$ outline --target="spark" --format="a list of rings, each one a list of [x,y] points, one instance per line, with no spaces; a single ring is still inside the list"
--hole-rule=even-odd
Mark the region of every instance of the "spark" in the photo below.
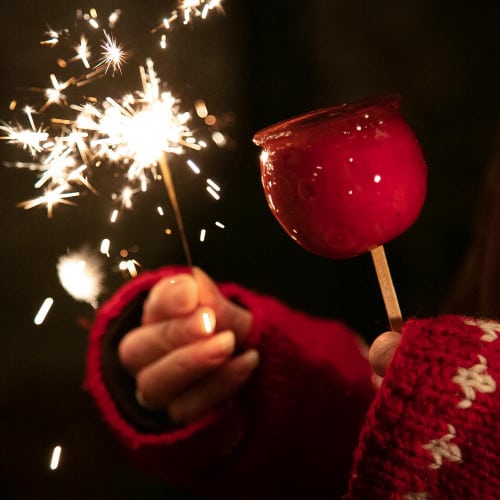
[[[54,30],[48,26],[47,30],[44,34],[47,38],[39,43],[42,45],[47,45],[53,47],[59,43],[61,39],[66,37],[69,35],[69,31],[66,29],[58,30]]]
[[[50,466],[50,470],[55,470],[58,468],[60,460],[62,450],[62,446],[56,445],[58,446],[55,446],[52,452],[50,463],[49,468]]]
[[[200,234],[200,242],[204,242],[205,241],[206,233],[206,229],[201,229]]]
[[[218,192],[210,186],[207,186],[206,189],[208,192],[214,199],[219,200],[220,198],[220,196]]]
[[[71,79],[65,82],[59,82],[54,74],[50,74],[50,79],[52,84],[52,88],[46,89],[45,94],[47,99],[45,104],[40,111],[44,111],[46,107],[50,106],[51,104],[55,104],[59,105],[66,102],[66,96],[61,91],[65,89],[72,83],[73,79]]]
[[[62,185],[52,189],[46,189],[43,195],[30,200],[19,203],[18,206],[25,209],[30,209],[42,205],[46,205],[49,219],[52,217],[53,207],[58,204],[75,205],[66,199],[79,196],[80,192],[64,192],[68,185]]]
[[[158,212],[160,216],[164,216],[165,213],[162,207],[160,206],[157,207],[157,212]]]
[[[13,125],[3,123],[0,127],[0,131],[4,132],[7,135],[0,137],[10,143],[19,145],[24,149],[26,149],[34,156],[43,150],[43,144],[49,137],[48,132],[42,130],[41,128],[37,129],[26,129],[17,124]]]
[[[215,225],[218,227],[222,229],[226,228],[225,227],[225,225],[219,221],[217,221],[216,220]]]
[[[132,189],[130,186],[126,186],[122,191],[120,194],[119,198],[121,199],[121,204],[123,208],[130,209],[133,207],[132,199],[137,190]]]
[[[24,128],[18,124],[13,125],[4,123],[0,126],[0,131],[3,131],[7,135],[1,136],[1,139],[5,140],[9,143],[15,144],[30,152],[32,156],[36,156],[36,154],[41,152],[44,148],[44,144],[49,138],[49,133],[41,127],[37,128],[32,117],[33,111],[31,107],[27,106],[23,110],[27,118],[30,125],[30,129]]]
[[[122,13],[120,9],[117,9],[111,13],[108,17],[108,27],[111,29],[113,29],[116,25]]]
[[[195,103],[195,109],[197,114],[201,119],[205,119],[208,115],[208,110],[205,101],[201,99],[198,99]]]
[[[218,131],[214,131],[212,134],[212,139],[215,144],[219,147],[223,147],[227,144],[227,140],[225,135],[222,132]]]
[[[78,251],[68,252],[68,254],[60,257],[57,266],[57,271],[60,282],[64,289],[76,300],[89,303],[92,307],[97,308],[98,304],[98,298],[102,291],[103,272],[102,271],[102,262],[97,256],[92,254],[89,250],[84,249]]]
[[[201,171],[199,167],[195,162],[190,159],[189,158],[186,162],[187,164],[190,168],[195,174],[199,174]]]
[[[221,188],[220,187],[217,183],[212,180],[213,179],[208,178],[206,181],[208,185],[210,185],[214,190],[219,191],[220,191]]]
[[[74,48],[77,55],[69,61],[81,60],[85,68],[90,69],[90,64],[89,59],[91,55],[90,49],[87,38],[82,33],[80,40],[80,44]]]
[[[122,271],[127,272],[132,278],[136,277],[138,273],[137,268],[137,266],[140,266],[139,262],[134,259],[129,259],[125,260],[122,260],[119,265],[119,269]]]
[[[109,252],[111,243],[109,239],[108,238],[101,240],[100,251],[100,252],[108,257],[110,256]]]
[[[106,65],[105,72],[109,71],[110,66],[113,70],[113,77],[116,72],[121,73],[122,66],[126,59],[127,54],[124,50],[122,45],[117,43],[113,36],[104,31],[105,41],[101,42],[102,56],[99,62],[96,66],[96,68],[102,65]]]
[[[36,315],[35,314],[34,323],[36,325],[40,325],[45,321],[46,317],[52,306],[54,302],[53,298],[49,297],[47,297],[43,302]]]
[[[110,222],[113,223],[115,223],[117,220],[119,212],[116,208],[112,213],[110,218]]]

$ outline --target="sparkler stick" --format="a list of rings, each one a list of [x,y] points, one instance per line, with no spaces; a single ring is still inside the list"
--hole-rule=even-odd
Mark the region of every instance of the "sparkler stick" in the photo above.
[[[165,186],[175,214],[176,221],[179,231],[184,252],[186,258],[186,262],[189,268],[192,268],[193,264],[189,246],[182,218],[174,185],[168,161],[167,154],[163,153],[159,160],[159,164],[162,175],[162,178]]]

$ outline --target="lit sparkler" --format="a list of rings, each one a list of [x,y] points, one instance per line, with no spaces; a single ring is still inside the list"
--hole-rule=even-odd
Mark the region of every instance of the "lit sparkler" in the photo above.
[[[43,206],[51,218],[55,206],[60,204],[75,205],[72,199],[78,197],[83,189],[95,192],[90,180],[103,165],[117,166],[123,183],[116,191],[115,199],[126,209],[132,208],[134,195],[145,192],[152,181],[163,179],[175,215],[187,262],[191,266],[191,258],[169,165],[170,156],[185,155],[187,151],[199,151],[207,146],[206,142],[195,137],[190,125],[192,115],[181,109],[180,101],[165,86],[157,75],[151,58],[139,70],[141,86],[137,90],[121,95],[102,99],[86,96],[82,103],[71,103],[67,100],[76,93],[68,91],[94,82],[109,73],[113,75],[120,73],[127,57],[122,44],[117,41],[112,32],[121,14],[118,9],[107,18],[107,25],[101,21],[95,8],[87,12],[77,11],[77,19],[89,28],[90,39],[86,34],[79,34],[79,42],[75,43],[72,35],[68,29],[56,30],[49,27],[41,44],[52,48],[66,43],[75,54],[67,60],[58,59],[59,68],[65,68],[70,64],[81,63],[84,72],[62,81],[54,72],[49,75],[51,86],[46,89],[32,89],[43,94],[45,101],[37,108],[27,105],[23,110],[27,125],[0,123],[0,138],[25,150],[31,156],[31,161],[10,163],[15,167],[26,168],[39,172],[34,188],[43,189],[43,194],[18,205],[26,209]],[[99,268],[88,255],[71,254],[60,259],[58,269],[60,280],[66,290],[76,299],[88,302],[95,307],[101,289]],[[186,24],[196,18],[205,19],[210,11],[222,9],[220,0],[182,0],[163,25],[164,30],[169,29],[176,20]],[[198,100],[195,105],[196,114],[212,132],[212,139],[218,146],[224,142],[223,135],[216,127],[217,118],[209,114],[204,101]],[[133,276],[137,273],[138,262],[133,259],[123,259],[119,267]],[[219,199],[219,186],[208,178],[207,189],[214,199]],[[44,113],[49,110],[64,110],[63,117],[53,116],[44,124]],[[190,157],[185,162],[196,175],[202,170]],[[109,257],[110,240],[106,241],[100,251]],[[111,224],[117,221],[119,211],[115,207],[110,216]],[[91,47],[100,47],[101,51],[96,60]],[[12,111],[17,107],[17,101],[12,101]],[[158,207],[158,214],[164,215],[163,208]],[[93,36],[102,37],[97,44]]]

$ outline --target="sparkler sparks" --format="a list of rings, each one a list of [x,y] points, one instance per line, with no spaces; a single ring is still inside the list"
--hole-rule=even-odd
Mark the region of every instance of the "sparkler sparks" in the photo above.
[[[222,0],[180,0],[177,8],[171,11],[170,15],[162,20],[161,24],[151,30],[154,33],[161,30],[170,31],[179,20],[183,24],[189,24],[193,19],[197,18],[206,19],[209,13],[213,10],[217,10],[223,13]],[[163,33],[161,37],[160,46],[163,50],[167,47],[165,34]]]
[[[164,154],[181,155],[186,149],[201,150],[204,144],[195,138],[188,125],[192,115],[179,109],[179,100],[168,91],[164,91],[151,60],[146,60],[146,66],[139,68],[142,88],[119,98],[107,97],[101,106],[88,102],[81,106],[73,105],[69,108],[77,114],[73,120],[52,120],[53,124],[62,125],[60,129],[37,127],[34,121],[32,108],[25,108],[25,114],[30,124],[29,128],[6,124],[0,125],[0,131],[5,133],[4,139],[27,150],[38,160],[28,164],[30,168],[42,172],[35,185],[36,189],[46,185],[45,194],[19,204],[24,208],[46,206],[50,218],[54,207],[58,203],[73,204],[66,199],[78,196],[81,185],[92,190],[87,177],[92,166],[104,162],[124,167],[126,181],[133,184],[124,187],[120,197],[123,208],[132,208],[132,195],[140,191],[145,191],[149,182],[157,177],[156,170],[159,161]],[[200,170],[195,163],[190,161],[191,168]],[[61,87],[54,78],[54,88]]]
[[[68,198],[77,197],[81,193],[75,192],[64,192],[67,187],[66,185],[60,185],[53,189],[50,188],[45,190],[44,194],[31,200],[29,200],[19,203],[18,206],[26,209],[30,209],[42,205],[46,206],[49,218],[52,218],[53,207],[59,204],[75,205],[74,203],[66,199]]]
[[[31,88],[43,97],[38,106],[27,106],[23,109],[25,125],[0,122],[0,138],[25,150],[31,156],[30,161],[9,163],[15,167],[31,169],[37,173],[35,188],[44,190],[41,195],[18,204],[23,208],[45,207],[49,218],[57,205],[75,205],[73,200],[86,190],[96,193],[93,184],[100,172],[106,169],[112,171],[113,177],[120,184],[113,189],[116,194],[112,198],[119,206],[111,211],[110,223],[116,223],[121,209],[132,209],[135,195],[146,192],[150,183],[157,180],[163,180],[176,218],[188,264],[192,265],[170,171],[170,157],[183,155],[188,151],[202,151],[208,143],[195,136],[191,126],[192,114],[181,109],[181,102],[166,87],[157,74],[152,60],[147,58],[144,66],[139,66],[140,85],[138,89],[119,96],[109,96],[99,99],[86,92],[80,103],[69,102],[83,85],[95,83],[110,73],[114,76],[122,73],[122,67],[128,58],[128,54],[114,36],[112,32],[121,15],[119,10],[112,12],[104,29],[96,10],[91,8],[88,12],[77,11],[77,21],[86,27],[86,34],[79,34],[77,38],[67,29],[55,30],[48,27],[41,44],[51,48],[63,45],[73,54],[67,59],[57,58],[58,69],[67,69],[72,64],[78,64],[83,72],[65,79],[58,77],[56,73],[49,73],[50,88]],[[74,299],[97,306],[102,289],[103,276],[99,259],[87,252],[73,252],[59,259],[57,270],[61,284]],[[205,19],[211,10],[222,10],[221,0],[182,0],[161,27],[162,46],[167,47],[166,32],[177,22],[187,24],[196,18]],[[200,99],[195,104],[195,114],[212,134],[212,141],[218,145],[225,143],[224,134],[218,130],[217,118],[209,113],[205,102]],[[123,257],[118,267],[132,277],[137,275],[138,260]],[[220,199],[220,187],[208,178],[207,189],[212,198]],[[35,321],[43,322],[53,302],[45,302]],[[101,241],[100,253],[110,258],[110,239]],[[190,157],[184,162],[196,174],[200,174],[202,168]],[[95,57],[91,48],[100,46],[102,52]],[[166,211],[159,205],[156,212],[162,217]],[[55,111],[61,115],[47,117],[46,113]],[[16,111],[17,101],[12,101],[11,111]],[[172,234],[172,229],[166,229],[165,234]]]
[[[41,172],[35,185],[36,189],[44,187],[44,194],[19,204],[24,208],[45,206],[50,218],[57,204],[75,204],[67,200],[78,196],[82,187],[94,191],[88,178],[93,175],[93,168],[104,164],[119,165],[127,184],[122,187],[121,208],[132,208],[132,195],[139,191],[145,192],[150,181],[161,178],[156,168],[165,155],[182,155],[187,149],[200,150],[207,146],[205,141],[195,138],[189,126],[192,114],[180,110],[180,101],[167,91],[155,71],[152,60],[147,59],[145,66],[139,66],[141,88],[117,98],[108,96],[100,104],[97,99],[87,97],[83,104],[68,103],[64,90],[90,83],[110,69],[113,74],[120,73],[127,54],[109,31],[103,30],[104,38],[101,42],[102,56],[91,71],[86,74],[60,81],[54,73],[50,74],[51,87],[45,90],[45,101],[38,110],[26,106],[24,112],[29,125],[0,123],[1,139],[17,145],[30,153],[34,160],[29,163],[16,162],[14,166],[25,167]],[[190,20],[198,17],[204,19],[213,9],[222,10],[221,0],[182,0],[164,27],[177,19]],[[90,71],[92,60],[89,38],[81,33],[78,45],[70,46],[77,54],[66,62],[79,61]],[[32,114],[45,112],[52,104],[74,113],[66,119],[51,118],[49,125],[36,125]],[[52,47],[72,40],[68,29],[56,30],[49,27],[42,44]],[[78,11],[76,17],[97,32],[100,28],[99,16],[94,8],[88,12]],[[216,118],[209,114],[204,100],[198,100],[195,105],[197,115],[211,128]],[[116,9],[108,18],[108,28],[113,30],[122,12]],[[220,145],[223,141],[220,132],[214,131],[211,140]],[[196,173],[200,174],[200,168],[191,158],[186,163]],[[215,198],[219,195],[212,187],[209,193]],[[116,221],[118,213],[111,218]]]

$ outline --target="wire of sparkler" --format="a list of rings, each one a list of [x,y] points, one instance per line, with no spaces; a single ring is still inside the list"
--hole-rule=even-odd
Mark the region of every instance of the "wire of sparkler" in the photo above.
[[[176,222],[178,227],[187,264],[189,268],[193,268],[193,263],[188,241],[186,234],[182,217],[174,185],[166,153],[163,153],[158,162],[161,170],[162,178],[175,214]]]

